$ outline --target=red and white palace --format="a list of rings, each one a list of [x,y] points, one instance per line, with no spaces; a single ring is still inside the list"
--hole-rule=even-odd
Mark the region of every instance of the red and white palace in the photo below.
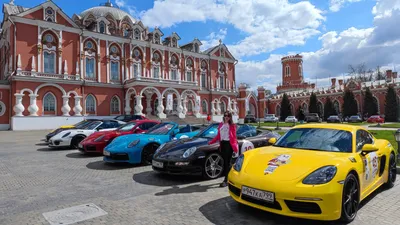
[[[205,51],[200,51],[201,42],[195,38],[192,42],[182,45],[178,43],[180,36],[174,32],[167,36],[157,27],[152,30],[125,12],[113,6],[109,1],[103,5],[94,7],[69,17],[51,0],[32,8],[27,8],[17,5],[11,0],[9,4],[3,4],[4,17],[1,26],[0,53],[0,129],[50,129],[63,124],[72,124],[81,120],[83,116],[103,118],[123,114],[141,114],[166,119],[170,114],[183,118],[191,116],[201,118],[211,114],[217,120],[225,110],[231,110],[237,115],[239,111],[235,81],[235,65],[237,61],[231,54],[225,45],[221,43]]]
[[[345,81],[342,79],[331,78],[331,86],[317,88],[314,83],[308,83],[304,81],[303,72],[303,59],[301,55],[284,56],[281,60],[282,68],[282,82],[277,88],[277,93],[269,96],[265,96],[265,90],[262,86],[258,88],[258,96],[247,90],[245,86],[239,85],[239,96],[238,100],[240,109],[245,106],[239,101],[244,98],[247,105],[246,110],[241,110],[239,117],[243,118],[245,112],[249,112],[262,120],[266,114],[271,114],[280,115],[280,105],[284,92],[288,95],[292,112],[292,115],[296,115],[296,111],[300,106],[307,114],[311,93],[316,93],[318,102],[317,103],[322,117],[324,112],[323,108],[327,97],[329,96],[338,115],[341,111],[343,102],[343,95],[346,88],[352,90],[356,99],[358,112],[362,115],[365,88],[369,87],[378,106],[378,113],[384,116],[385,104],[385,97],[388,86],[392,85],[395,89],[400,103],[400,78],[397,77],[397,73],[390,70],[386,70],[386,80],[380,80],[367,82],[363,82],[353,79],[349,79]]]

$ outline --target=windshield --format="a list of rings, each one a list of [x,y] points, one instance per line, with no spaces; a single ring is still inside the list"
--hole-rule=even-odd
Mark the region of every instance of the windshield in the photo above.
[[[174,126],[174,124],[168,123],[162,123],[153,127],[146,132],[146,134],[163,135],[168,133]]]
[[[99,121],[91,121],[90,123],[86,124],[86,126],[79,128],[82,129],[92,130],[94,129],[99,125],[102,123]]]
[[[196,135],[195,136],[195,137],[208,138],[214,138],[216,136],[218,132],[218,128],[219,124],[214,124],[212,125],[211,125],[205,129],[201,132]]]
[[[319,128],[297,128],[289,131],[283,136],[278,140],[274,146],[281,147],[290,148],[294,148],[308,150],[315,150],[333,152],[343,152],[352,153],[352,135],[350,132],[342,130]]]
[[[76,128],[80,129],[86,126],[92,122],[94,121],[83,120],[85,121],[82,121],[76,124],[75,127]]]
[[[125,124],[121,126],[121,127],[116,130],[120,131],[129,131],[133,129],[135,127],[136,123],[135,122],[131,122],[126,124]]]

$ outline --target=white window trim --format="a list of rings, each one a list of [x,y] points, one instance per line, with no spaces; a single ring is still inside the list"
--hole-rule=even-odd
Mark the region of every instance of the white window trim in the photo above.
[[[286,65],[285,70],[285,75],[286,77],[290,77],[290,74],[291,70],[290,72],[290,66],[288,65]]]
[[[55,46],[54,46],[51,48],[50,49],[45,46],[43,52],[42,56],[43,58],[43,73],[54,74],[58,74],[56,69],[57,67],[57,55],[55,50]],[[45,71],[45,53],[52,54],[54,54],[54,71],[53,73],[49,73]]]
[[[96,79],[97,76],[96,71],[96,57],[91,56],[87,55],[86,56],[84,62],[85,78]],[[87,65],[87,59],[94,59],[93,69],[94,73],[92,74],[95,76],[91,77],[87,76],[86,63]],[[96,55],[93,53],[92,53],[92,54]]]
[[[3,116],[5,114],[6,110],[6,105],[1,101],[0,100],[0,105],[2,108],[2,110],[0,112],[0,116]]]
[[[137,78],[141,77],[142,68],[141,67],[141,61],[134,60],[133,64],[132,65],[132,75],[131,73],[132,78]],[[136,64],[138,67],[138,72],[137,76],[135,76],[135,72],[134,67]]]
[[[97,101],[95,97],[91,94],[90,94],[86,96],[85,101],[85,112],[87,115],[91,115],[93,114],[88,114],[87,107],[87,101],[90,95],[93,99],[94,101],[94,112],[96,112],[92,115],[97,115]]]
[[[48,7],[43,7],[43,15],[44,21],[49,22],[46,17],[47,13],[46,11],[49,7],[50,8],[52,9],[54,14],[53,15],[54,21],[51,22],[56,23],[57,23],[57,13],[56,9],[51,6],[46,6]]]
[[[206,71],[201,70],[200,77],[200,86],[201,88],[206,88],[208,87],[207,80],[207,75]],[[203,83],[202,78],[204,75],[204,80],[205,84],[204,87],[203,87]]]
[[[170,80],[179,80],[178,71],[178,70],[177,66],[171,66],[170,71],[170,75],[169,73]],[[173,79],[172,72],[175,71],[176,71],[176,79]]]
[[[110,102],[110,115],[120,115],[121,113],[121,101],[119,97],[117,96],[113,96]],[[114,99],[117,99],[118,103],[118,112],[117,114],[113,114],[114,110],[113,112],[113,104],[112,104]]]
[[[136,40],[142,40],[142,32],[139,28],[135,27],[137,28],[133,28],[133,39]],[[135,33],[137,29],[139,32],[139,39],[136,39],[136,34]]]
[[[121,71],[120,58],[119,56],[115,57],[112,55],[108,56],[110,57],[110,63],[109,61],[110,66],[109,67],[110,81],[119,81],[121,80]],[[116,79],[112,79],[112,63],[117,63],[118,65],[118,78],[115,80]]]
[[[188,66],[185,72],[185,81],[192,82],[194,82],[193,75],[193,73],[192,68],[188,68]],[[188,73],[192,74],[191,75],[191,79],[189,81],[188,77]]]
[[[51,92],[47,92],[43,97],[42,102],[42,116],[52,116],[56,116],[57,114],[57,99],[55,95]],[[46,115],[45,112],[45,99],[47,95],[51,95],[54,99],[54,114],[48,114]]]
[[[187,105],[187,112],[189,112],[194,113],[195,107],[194,101],[191,99],[189,99]],[[192,108],[190,112],[189,110],[189,104],[191,104]]]

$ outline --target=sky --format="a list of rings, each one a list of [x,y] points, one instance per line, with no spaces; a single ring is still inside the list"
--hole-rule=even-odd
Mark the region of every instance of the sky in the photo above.
[[[368,68],[375,69],[378,65],[383,69],[392,69],[400,68],[400,29],[396,28],[396,18],[400,18],[400,0],[312,0],[308,1],[294,0],[117,0],[110,0],[113,4],[128,12],[151,30],[156,26],[160,28],[166,36],[175,31],[181,38],[178,44],[183,45],[197,38],[202,42],[201,50],[217,45],[221,39],[238,61],[236,68],[236,85],[245,81],[253,90],[261,86],[275,93],[276,87],[282,80],[281,58],[287,55],[298,54],[303,55],[303,68],[306,81],[316,83],[317,87],[329,86],[331,77],[347,77],[349,64],[354,66],[364,63]],[[87,9],[106,2],[106,0],[53,0],[70,17]],[[45,0],[15,0],[14,4],[32,8]],[[4,4],[9,1],[3,0]]]

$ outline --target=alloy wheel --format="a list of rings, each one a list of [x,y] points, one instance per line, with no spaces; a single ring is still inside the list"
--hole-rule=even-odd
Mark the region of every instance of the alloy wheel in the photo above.
[[[205,172],[207,176],[208,177],[212,179],[219,177],[222,174],[224,166],[224,161],[222,157],[218,154],[215,153],[208,156],[205,163]]]
[[[345,189],[343,197],[344,199],[343,206],[344,214],[345,212],[347,218],[351,219],[351,220],[355,218],[356,215],[358,210],[359,204],[358,195],[359,197],[358,183],[354,176],[352,176],[346,181],[344,189]]]

